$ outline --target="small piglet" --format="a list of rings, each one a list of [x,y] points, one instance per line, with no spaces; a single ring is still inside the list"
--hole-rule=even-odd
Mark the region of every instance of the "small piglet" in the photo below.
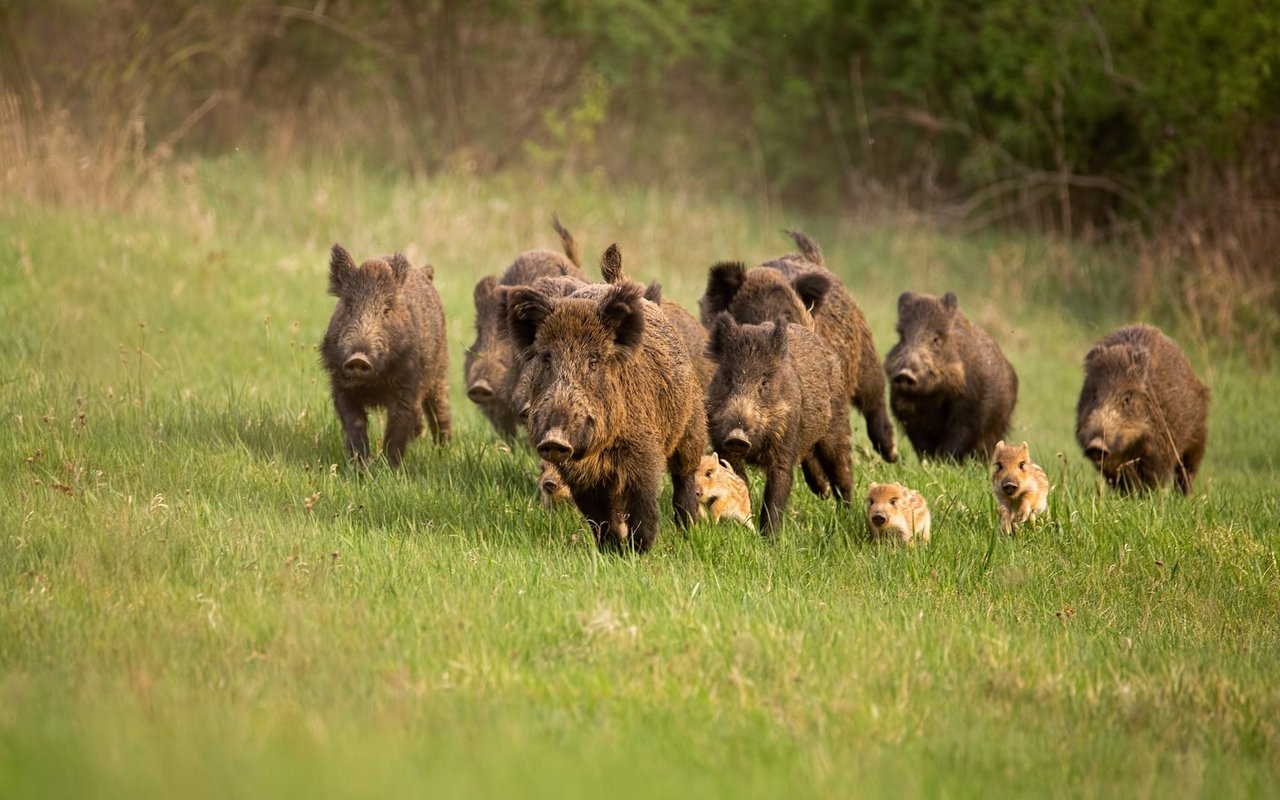
[[[1180,492],[1188,495],[1206,448],[1209,390],[1199,381],[1178,344],[1152,325],[1138,324],[1119,329],[1102,338],[1085,358],[1085,379],[1077,406],[1077,438],[1087,457],[1100,470],[1109,485],[1130,491],[1166,485],[1172,477]]]
[[[931,517],[926,501],[920,493],[897,483],[884,484],[871,483],[867,499],[867,523],[871,537],[899,539],[910,546],[917,538],[927,543],[930,539]]]
[[[1024,442],[1019,445],[1007,445],[1003,440],[996,444],[993,456],[994,468],[992,478],[993,490],[998,504],[1002,530],[1006,533],[1013,533],[1014,525],[1034,519],[1037,515],[1047,513],[1047,502],[1050,485],[1046,472],[1030,459],[1028,443]]]
[[[972,323],[959,309],[956,295],[949,292],[940,298],[931,295],[906,292],[899,297],[898,341],[885,359],[885,370],[891,382],[890,403],[894,415],[902,424],[914,448],[921,457],[955,460],[987,456],[1006,432],[1016,402],[1018,382],[1015,370],[985,330]]]
[[[762,505],[762,532],[767,535],[778,528],[792,487],[794,467],[801,463],[811,488],[819,495],[825,494],[828,478],[838,498],[847,503],[852,493],[850,427],[840,363],[820,337],[808,328],[782,320],[742,326],[725,311],[715,317],[709,352],[718,367],[707,394],[708,422],[712,443],[740,475],[744,475],[743,461],[762,467],[767,475]]]
[[[359,467],[369,462],[368,407],[386,407],[387,422],[384,434],[384,455],[392,468],[399,464],[410,439],[424,432],[424,414],[437,443],[449,439],[451,423],[446,377],[447,359],[444,310],[429,267],[413,268],[402,254],[368,260],[359,266],[340,244],[332,247],[328,291],[338,299],[321,347],[321,360],[330,375],[334,407],[343,426],[346,453]]]
[[[572,497],[571,493],[561,477],[559,471],[555,465],[542,459],[540,463],[539,486],[540,501],[545,508],[552,509],[560,505],[572,502]]]
[[[725,518],[736,520],[754,530],[754,525],[751,520],[751,511],[749,490],[745,480],[733,471],[729,463],[715,454],[702,456],[695,479],[697,498],[705,513],[715,522]]]

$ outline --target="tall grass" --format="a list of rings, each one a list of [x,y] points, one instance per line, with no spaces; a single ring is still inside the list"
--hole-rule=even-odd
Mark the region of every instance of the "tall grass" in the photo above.
[[[85,210],[8,201],[0,212],[0,347],[7,356],[0,397],[0,796],[528,795],[715,796],[1268,795],[1280,777],[1280,723],[1276,468],[1277,432],[1258,400],[1280,392],[1280,375],[1174,327],[1213,395],[1209,450],[1195,493],[1123,499],[1102,491],[1071,437],[1082,354],[1106,329],[1130,321],[1111,255],[1011,237],[952,238],[917,226],[859,224],[674,190],[499,179],[400,180],[348,163],[292,167],[239,156],[162,171],[125,209]],[[618,240],[634,277],[662,279],[666,294],[692,307],[714,260],[761,261],[786,249],[781,226],[808,230],[864,308],[882,353],[891,345],[897,292],[957,290],[965,311],[990,329],[1018,369],[1022,388],[1012,438],[1026,439],[1054,482],[1050,520],[1011,538],[1001,536],[985,467],[877,461],[855,419],[856,484],[899,479],[924,492],[934,510],[934,542],[911,550],[864,542],[860,515],[796,490],[782,535],[770,543],[737,526],[664,527],[653,552],[639,559],[598,555],[573,511],[547,513],[537,505],[532,452],[498,441],[462,394],[461,350],[471,339],[470,287],[523,249],[555,242],[547,220],[554,208],[590,254]],[[401,470],[350,471],[314,351],[332,304],[324,295],[326,248],[336,238],[360,256],[400,249],[433,265],[446,306],[457,439],[446,448],[415,441]]]

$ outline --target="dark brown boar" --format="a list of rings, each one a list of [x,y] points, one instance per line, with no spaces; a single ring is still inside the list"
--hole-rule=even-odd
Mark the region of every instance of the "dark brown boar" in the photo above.
[[[767,475],[761,510],[763,534],[770,534],[780,526],[793,481],[794,467],[802,465],[811,488],[820,495],[826,493],[827,480],[815,481],[814,472],[831,480],[837,497],[847,505],[852,492],[850,428],[845,396],[839,383],[831,378],[839,373],[839,361],[821,338],[809,329],[782,319],[757,325],[740,325],[726,312],[717,314],[709,349],[718,367],[707,396],[708,424],[713,447],[744,477],[743,462],[761,466]]]
[[[450,415],[447,384],[447,354],[444,313],[440,297],[432,282],[430,268],[414,268],[399,252],[387,259],[371,259],[357,267],[350,254],[337,243],[332,248],[329,276],[329,293],[339,298],[321,347],[321,361],[330,374],[334,407],[343,426],[346,454],[360,466],[368,462],[367,408],[386,407],[387,422],[384,434],[384,453],[390,466],[398,466],[409,440],[423,432],[425,415],[437,443],[450,437]]]
[[[889,463],[898,459],[893,428],[886,407],[883,368],[870,329],[859,307],[834,274],[827,269],[820,247],[801,232],[790,232],[801,252],[786,255],[749,270],[740,262],[721,262],[711,268],[705,293],[699,304],[703,324],[709,327],[719,311],[728,311],[739,323],[760,324],[780,317],[814,330],[837,357],[840,368],[837,372],[844,397],[865,417],[868,436],[877,452]]]
[[[666,315],[654,304],[643,299],[641,285],[629,282],[619,285],[592,284],[565,298],[550,298],[532,286],[511,289],[508,305],[508,320],[523,363],[529,391],[528,437],[543,459],[555,464],[601,548],[630,547],[642,553],[652,545],[659,528],[657,498],[664,466],[671,473],[676,523],[685,526],[697,513],[695,472],[706,445],[706,422],[703,395],[685,347]]]
[[[581,270],[577,244],[569,232],[553,216],[553,226],[561,239],[565,254],[543,249],[527,251],[518,256],[499,277],[487,276],[478,282],[474,291],[476,340],[465,352],[464,369],[468,396],[501,435],[512,438],[517,432],[519,404],[511,397],[509,388],[519,383],[510,373],[513,357],[513,350],[506,328],[505,305],[505,290],[510,286],[527,285],[542,277],[569,277],[585,283],[586,278]]]
[[[1096,465],[1110,485],[1129,492],[1168,484],[1171,476],[1182,494],[1189,494],[1206,447],[1209,390],[1198,380],[1179,345],[1154,326],[1140,324],[1120,328],[1103,337],[1088,353],[1084,362],[1085,378],[1077,408],[1077,438],[1088,459]]]
[[[956,295],[950,292],[940,298],[930,295],[905,292],[899,297],[897,330],[900,338],[885,359],[886,372],[891,381],[890,400],[893,413],[902,424],[909,440],[920,457],[954,460],[989,456],[997,441],[1004,437],[1017,399],[1018,380],[1015,371],[991,337],[959,310]]]

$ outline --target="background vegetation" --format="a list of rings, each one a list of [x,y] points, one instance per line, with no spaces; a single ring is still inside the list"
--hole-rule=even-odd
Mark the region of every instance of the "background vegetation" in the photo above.
[[[1275,7],[1260,3],[684,3],[153,3],[0,0],[0,613],[0,798],[449,794],[777,797],[1063,795],[1261,796],[1280,782],[1278,435],[1266,401],[1277,396]],[[866,313],[882,353],[891,346],[899,291],[957,289],[966,312],[995,335],[1022,378],[1012,438],[1026,439],[1055,484],[1049,523],[1003,538],[983,465],[883,464],[856,435],[856,486],[897,478],[923,491],[935,511],[934,543],[912,550],[866,544],[859,515],[795,491],[792,518],[775,543],[733,526],[665,527],[646,558],[599,557],[574,513],[537,506],[532,452],[497,440],[465,399],[460,373],[475,281],[529,247],[551,244],[550,211],[557,210],[591,256],[619,241],[630,272],[692,308],[714,260],[762,261],[787,249],[780,227],[810,232]],[[401,470],[349,471],[314,349],[333,305],[324,295],[326,248],[337,238],[359,256],[399,249],[434,266],[447,311],[457,440],[445,449],[416,441]],[[1209,451],[1194,495],[1124,499],[1102,491],[1071,436],[1082,354],[1103,332],[1139,317],[1172,331],[1213,393]]]

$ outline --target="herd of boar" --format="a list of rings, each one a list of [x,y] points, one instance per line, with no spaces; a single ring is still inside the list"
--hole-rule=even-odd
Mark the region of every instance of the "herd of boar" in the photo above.
[[[934,459],[988,458],[1003,531],[1046,512],[1049,478],[1031,459],[1028,445],[1003,442],[1017,398],[1018,376],[993,339],[961,311],[957,297],[904,292],[898,300],[898,340],[882,364],[865,317],[809,236],[792,232],[798,251],[750,268],[726,261],[710,268],[698,319],[663,294],[659,284],[641,285],[627,276],[616,244],[601,257],[602,283],[587,278],[575,240],[556,218],[553,222],[564,252],[541,249],[521,253],[499,277],[485,277],[475,286],[476,339],[465,355],[466,394],[501,435],[514,438],[522,426],[543,462],[539,483],[545,503],[571,501],[582,512],[600,548],[648,550],[659,529],[658,496],[664,470],[671,476],[675,522],[682,526],[705,515],[753,524],[745,466],[756,465],[766,476],[758,522],[766,536],[781,524],[797,466],[811,491],[850,504],[854,493],[849,405],[863,416],[871,445],[886,462],[899,459],[890,409],[919,457]],[[328,289],[338,300],[321,348],[348,457],[363,466],[370,458],[367,409],[386,408],[383,451],[390,466],[399,464],[408,442],[429,427],[438,443],[451,436],[444,315],[430,266],[414,267],[400,254],[359,264],[338,244],[333,245]],[[1188,494],[1206,446],[1208,395],[1176,343],[1155,327],[1138,323],[1104,336],[1086,355],[1075,433],[1085,454],[1112,486],[1128,492],[1173,483]],[[923,495],[899,484],[872,483],[865,503],[868,532],[912,543],[930,538],[930,515]]]

